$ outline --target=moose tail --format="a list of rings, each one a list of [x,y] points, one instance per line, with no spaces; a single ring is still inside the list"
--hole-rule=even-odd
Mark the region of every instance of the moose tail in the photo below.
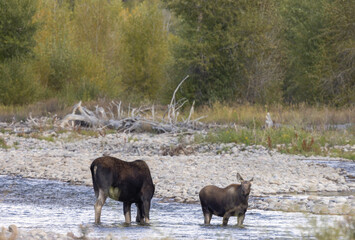
[[[99,187],[98,187],[96,174],[97,166],[95,163],[92,163],[90,167],[92,178],[93,186],[96,197],[98,197],[99,193]]]

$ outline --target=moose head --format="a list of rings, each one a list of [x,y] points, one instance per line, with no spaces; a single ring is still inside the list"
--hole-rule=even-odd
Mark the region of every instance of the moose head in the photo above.
[[[253,178],[252,178],[248,181],[243,179],[241,175],[238,172],[237,174],[237,180],[240,181],[243,195],[246,196],[248,196],[250,193],[251,187],[251,183],[253,180]]]

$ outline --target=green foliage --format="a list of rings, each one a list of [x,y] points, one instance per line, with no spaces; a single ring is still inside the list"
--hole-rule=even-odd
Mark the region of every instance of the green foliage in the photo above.
[[[36,80],[37,76],[33,71],[32,67],[25,60],[18,58],[11,58],[13,59],[8,59],[0,63],[0,103],[6,105],[22,105],[27,104],[33,102],[39,98],[42,90],[39,84]]]
[[[33,21],[34,16],[36,13],[37,0],[1,0],[0,3],[0,103],[6,105],[22,105],[37,100],[41,93],[41,89],[37,80],[37,76],[33,70],[30,58],[25,58],[31,53],[35,45],[34,36],[39,25]]]
[[[237,6],[237,2],[231,1],[195,1],[178,0],[174,1],[168,1],[168,6],[176,15],[180,17],[180,23],[182,27],[178,29],[180,38],[175,49],[176,64],[174,67],[174,72],[177,76],[175,86],[182,79],[183,75],[189,74],[190,76],[183,89],[184,95],[191,99],[196,99],[199,103],[217,99],[224,100],[230,98],[235,92],[235,88],[232,87],[234,72],[236,69],[230,56],[235,50],[235,32],[233,30],[237,23],[236,12]]]
[[[317,88],[319,85],[319,75],[314,74],[315,66],[321,57],[319,52],[321,41],[318,37],[320,33],[323,23],[322,18],[324,17],[323,13],[322,0],[310,1],[305,0],[297,1],[285,0],[287,1],[283,1],[282,13],[285,24],[285,31],[284,35],[285,39],[287,63],[286,68],[286,76],[284,82],[284,93],[285,99],[289,102],[310,102],[312,103],[318,100],[320,96]]]
[[[41,23],[42,26],[36,35],[37,45],[35,49],[36,59],[36,68],[40,75],[40,80],[42,84],[48,90],[50,95],[64,89],[65,83],[70,81],[71,73],[73,70],[72,63],[76,62],[73,56],[75,53],[74,49],[71,45],[73,38],[70,34],[71,29],[70,20],[71,14],[65,4],[59,4],[55,1],[49,1],[41,0],[39,6],[40,6],[36,20]]]
[[[326,9],[325,13],[328,17],[327,26],[323,31],[326,36],[327,42],[326,48],[327,52],[328,69],[327,70],[328,75],[322,79],[322,93],[330,99],[337,105],[355,104],[355,31],[354,26],[355,6],[354,2],[350,1],[336,0],[337,1],[332,1],[325,5]]]
[[[202,135],[198,135],[194,138],[197,140],[195,141],[200,143],[204,142],[217,143],[233,143],[251,145],[255,144],[255,140],[253,137],[253,131],[245,128],[246,129],[241,129],[237,131],[233,129],[220,130],[216,132],[209,132],[204,138]]]
[[[120,14],[123,10],[122,1],[92,0],[76,0],[73,15],[73,20],[75,32],[75,40],[77,45],[87,44],[90,48],[92,53],[96,55],[109,54],[115,47],[113,41],[112,35],[116,35],[118,30],[118,23],[122,20]]]
[[[4,140],[1,136],[0,139],[0,148],[6,149],[9,148],[9,147],[6,142],[5,139]]]
[[[35,44],[35,42],[33,38],[37,28],[38,27],[36,23],[33,23],[32,19],[36,11],[37,0],[1,0],[0,3],[0,61],[4,61],[6,59],[18,56],[23,56],[31,53],[32,49]]]
[[[46,87],[48,96],[55,95],[69,102],[80,100],[91,100],[103,97],[115,98],[119,97],[130,97],[132,101],[155,100],[159,95],[159,90],[165,83],[166,78],[165,71],[169,55],[167,40],[167,33],[164,29],[162,11],[158,1],[146,1],[132,5],[129,9],[124,7],[121,0],[108,1],[104,0],[76,1],[74,7],[65,3],[58,4],[55,0],[50,2],[42,0],[36,21],[43,22],[43,26],[36,37],[38,44],[36,48],[37,60],[36,66],[40,74],[41,83]]]
[[[273,128],[268,129],[252,128],[228,129],[223,129],[211,132],[204,136],[200,134],[195,135],[195,139],[196,143],[201,143],[205,142],[212,143],[232,143],[250,145],[262,145],[271,149],[276,149],[281,153],[309,155],[318,155],[343,157],[344,158],[353,159],[355,154],[354,152],[347,152],[331,147],[333,146],[349,144],[354,144],[355,142],[346,140],[349,137],[354,140],[352,133],[343,133],[339,131],[329,131],[323,132],[307,131],[300,128],[283,127],[275,129]]]
[[[79,69],[75,65],[77,62],[74,53],[70,50],[65,47],[67,46],[58,45],[60,46],[55,46],[50,50],[51,54],[49,57],[49,61],[50,73],[48,77],[48,87],[52,90],[56,91],[60,91],[64,89],[66,85],[73,81],[76,77],[77,79],[76,72]]]
[[[263,102],[269,102],[280,101],[281,95],[277,93],[280,91],[282,71],[278,62],[281,54],[275,47],[278,43],[277,36],[280,30],[277,26],[278,16],[271,15],[278,9],[272,0],[263,3],[250,1],[199,1],[173,0],[167,2],[169,7],[180,19],[180,27],[178,33],[181,39],[175,49],[176,63],[174,67],[174,74],[178,76],[177,81],[184,75],[188,73],[191,77],[186,83],[184,95],[191,99],[196,99],[199,103],[230,100],[236,99]]]
[[[293,1],[289,0],[239,1],[223,0],[216,1],[188,0],[109,0],[66,0],[60,1],[38,0],[0,0],[0,59],[2,71],[8,74],[1,77],[0,97],[3,104],[26,104],[41,98],[58,98],[70,103],[79,100],[92,100],[100,98],[123,98],[135,103],[155,101],[165,103],[179,83],[186,75],[190,75],[177,94],[200,104],[212,104],[217,101],[225,103],[243,102],[264,104],[283,103],[331,104],[336,106],[351,105],[355,104],[355,32],[354,27],[355,5],[352,1],[336,0]],[[21,62],[17,71],[11,61]],[[15,57],[22,58],[30,56],[24,60],[9,60]],[[243,118],[239,115],[231,114],[230,118]],[[251,127],[256,122],[248,122]]]
[[[29,138],[34,138],[40,140],[42,140],[50,142],[55,142],[55,140],[53,136],[51,135],[44,135],[40,132],[33,132],[28,134],[24,133],[18,133],[17,135],[18,137]]]
[[[158,1],[154,0],[148,0],[139,4],[134,8],[130,10],[124,10],[122,13],[123,19],[119,27],[119,35],[117,41],[117,63],[122,81],[125,96],[138,98],[156,100],[159,93],[166,80],[166,66],[169,59],[168,42],[168,36],[163,24],[163,15]]]
[[[313,104],[317,102],[329,103],[338,105],[351,104],[355,103],[354,95],[355,78],[354,74],[355,44],[355,32],[353,27],[355,10],[354,4],[349,1],[330,1],[324,0],[306,1],[308,0],[297,1],[285,0],[281,5],[285,28],[283,45],[286,47],[286,55],[287,61],[285,67],[286,73],[284,81],[284,96],[286,101],[294,103],[305,102]]]
[[[333,157],[339,157],[352,160],[355,161],[355,151],[346,151],[339,149],[331,149],[329,155]]]
[[[239,70],[235,78],[238,95],[236,96],[251,103],[271,103],[280,102],[282,99],[281,89],[284,76],[282,65],[283,60],[280,34],[283,28],[278,6],[278,1],[271,0],[263,1],[238,1],[238,21],[235,27],[237,30],[237,44],[239,45],[238,52],[236,59],[236,66]]]
[[[71,103],[78,100],[89,100],[96,99],[105,95],[104,91],[107,90],[106,96],[112,93],[118,87],[114,86],[108,86],[109,80],[106,76],[105,62],[103,60],[103,54],[101,49],[104,45],[93,45],[95,36],[103,34],[97,30],[101,26],[92,26],[92,22],[96,20],[100,22],[100,16],[105,15],[98,10],[98,16],[91,10],[100,7],[96,5],[97,1],[88,2],[82,1],[76,1],[74,14],[70,9],[68,5],[54,2],[43,2],[41,13],[38,21],[42,21],[46,23],[36,37],[39,43],[36,48],[37,58],[37,70],[39,71],[42,84],[46,86],[48,95],[56,95]],[[86,25],[82,19],[92,14],[92,21],[87,21]],[[107,1],[99,1],[107,10],[108,6]],[[107,20],[104,24],[110,24]],[[84,11],[86,5],[86,11]]]
[[[100,92],[101,88],[100,83],[100,77],[104,76],[103,72],[104,72],[103,66],[101,66],[102,63],[98,62],[92,54],[88,51],[77,49],[70,50],[64,49],[53,49],[52,55],[50,55],[50,73],[48,77],[48,85],[50,89],[59,92],[59,95],[70,102],[78,100],[90,100],[95,99],[100,96]]]

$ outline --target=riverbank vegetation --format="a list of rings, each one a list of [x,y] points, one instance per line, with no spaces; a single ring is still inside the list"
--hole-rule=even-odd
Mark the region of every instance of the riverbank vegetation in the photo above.
[[[246,105],[228,106],[224,104],[216,103],[211,107],[203,107],[196,111],[197,117],[206,116],[203,121],[210,123],[215,123],[226,126],[224,128],[211,131],[206,135],[198,134],[195,138],[195,142],[200,143],[204,142],[211,143],[230,143],[245,144],[246,146],[255,145],[262,145],[271,149],[276,149],[281,152],[291,154],[301,154],[306,156],[315,155],[338,157],[355,160],[355,128],[354,124],[355,114],[354,108],[340,109],[325,107],[310,107],[305,105],[291,106],[282,106],[278,105],[266,106],[250,106]],[[265,116],[268,111],[274,123],[274,127],[268,129],[265,123]]]
[[[347,216],[345,216],[343,220],[340,220],[331,225],[328,223],[322,221],[318,221],[314,220],[310,221],[310,225],[313,226],[312,230],[305,230],[303,226],[303,228],[301,228],[304,233],[303,234],[303,239],[309,239],[311,235],[312,236],[319,240],[345,239],[350,240],[355,240],[355,216],[351,215]]]
[[[289,106],[273,105],[269,106],[253,105],[229,105],[216,102],[212,107],[205,106],[197,107],[190,120],[199,119],[209,129],[207,134],[195,133],[194,142],[199,144],[204,143],[229,143],[244,144],[245,146],[262,145],[270,149],[275,149],[282,153],[295,154],[340,157],[355,160],[355,128],[354,124],[355,112],[353,108],[310,107],[305,105]],[[28,134],[21,134],[25,137],[33,137],[49,141],[56,141],[50,136],[41,136],[41,132],[51,129],[58,124],[56,117],[62,118],[67,114],[72,112],[72,108],[59,106],[51,101],[47,104],[43,103],[31,105],[26,109],[22,107],[3,108],[0,115],[3,121],[12,122],[14,116],[17,121],[24,120],[30,115],[34,117],[48,116],[47,122],[34,133]],[[115,129],[102,129],[98,131],[78,127],[73,129],[72,137],[81,135],[95,137],[115,132]],[[166,114],[166,106],[155,106],[155,119],[162,119]],[[109,105],[109,102],[102,101],[86,102],[85,106],[94,111],[95,106]],[[177,121],[180,122],[188,118],[191,109],[187,108],[181,111]],[[275,125],[270,128],[265,125],[265,113],[269,113]],[[127,111],[129,106],[138,109],[139,107],[123,103],[121,111]],[[227,153],[232,150],[226,148],[221,153]],[[66,130],[56,130],[59,133]],[[6,116],[11,117],[6,120]]]
[[[345,129],[341,131],[333,130],[325,130],[321,131],[313,130],[309,131],[301,128],[291,127],[279,127],[281,128],[269,129],[229,128],[225,129],[221,129],[214,131],[210,131],[207,135],[197,134],[195,137],[195,143],[231,143],[244,144],[245,146],[258,145],[262,145],[270,149],[275,149],[282,153],[293,154],[300,154],[306,156],[316,155],[321,156],[340,157],[355,160],[355,151],[352,146],[355,145],[354,129]],[[223,150],[225,154],[232,150],[227,148]]]
[[[92,106],[97,103],[101,106],[113,100],[124,100],[126,104],[163,106],[168,104],[176,87],[185,76],[190,75],[177,92],[177,99],[186,98],[189,104],[196,103],[195,115],[206,117],[201,121],[239,127],[210,133],[198,141],[229,141],[248,144],[260,144],[289,153],[316,154],[343,156],[353,159],[355,155],[338,149],[328,150],[332,146],[354,144],[354,128],[343,124],[354,124],[355,114],[355,32],[353,26],[355,19],[355,6],[351,1],[333,0],[298,1],[286,0],[249,1],[243,0],[236,1],[140,0],[57,0],[9,0],[0,2],[0,121],[22,121],[29,116],[46,116],[50,113],[61,117],[68,113],[73,105],[80,100]],[[266,112],[270,113],[278,128],[263,129]],[[188,115],[189,111],[185,109],[182,115]]]

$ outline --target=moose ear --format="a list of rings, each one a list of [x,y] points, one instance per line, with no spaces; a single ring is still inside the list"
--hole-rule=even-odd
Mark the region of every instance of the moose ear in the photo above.
[[[254,177],[253,177],[248,181],[251,182],[252,182]]]
[[[237,174],[237,180],[241,182],[244,181],[244,180],[238,172]]]

